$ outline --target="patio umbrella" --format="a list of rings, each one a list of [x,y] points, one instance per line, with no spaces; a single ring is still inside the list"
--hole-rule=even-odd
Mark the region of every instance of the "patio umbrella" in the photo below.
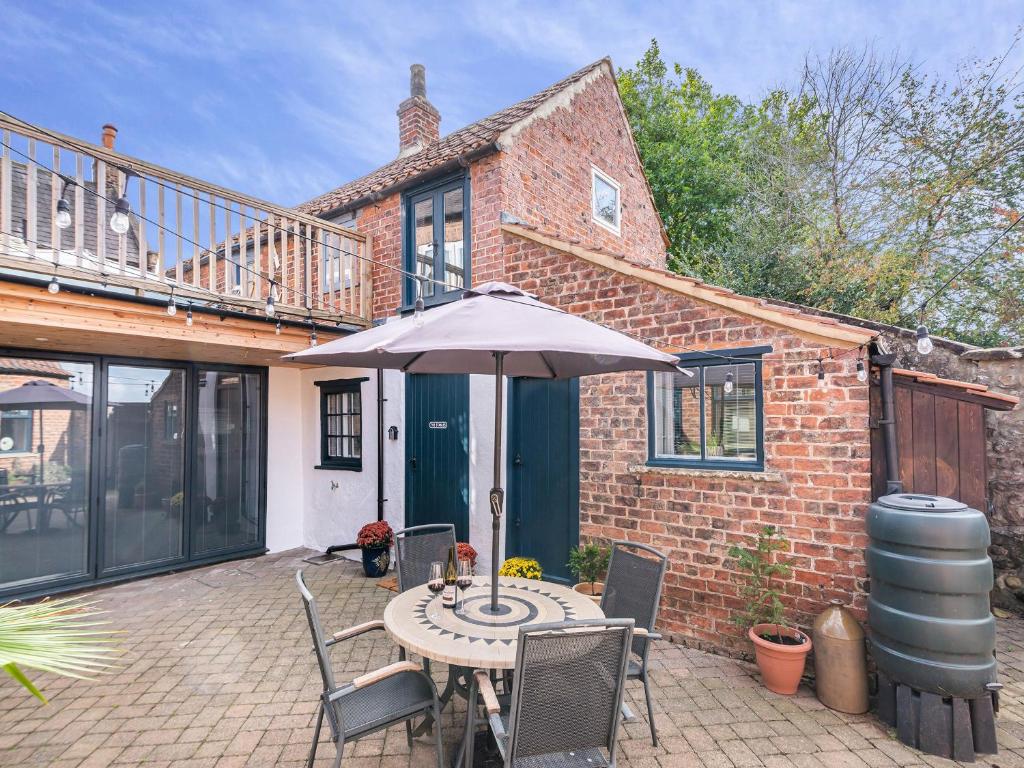
[[[45,380],[32,380],[12,389],[0,392],[0,410],[35,410],[39,412],[39,437],[38,450],[40,457],[40,484],[45,482],[45,454],[43,423],[43,410],[64,410],[88,408],[92,399],[87,395]]]
[[[495,374],[496,380],[494,479],[489,499],[492,516],[491,611],[497,613],[499,531],[504,492],[501,483],[502,376],[559,379],[630,370],[678,371],[676,358],[625,335],[538,301],[536,297],[506,283],[489,282],[464,292],[463,298],[425,313],[392,322],[286,356],[289,360],[336,366],[396,369],[409,373],[444,373]]]

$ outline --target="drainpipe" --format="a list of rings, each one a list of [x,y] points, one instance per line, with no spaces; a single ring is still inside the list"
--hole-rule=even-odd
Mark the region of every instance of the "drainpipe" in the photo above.
[[[882,417],[877,424],[883,428],[885,461],[886,461],[886,494],[902,493],[903,487],[899,475],[898,450],[897,444],[893,373],[892,366],[896,359],[896,354],[877,354],[871,356],[870,361],[880,368],[880,389],[882,409]]]

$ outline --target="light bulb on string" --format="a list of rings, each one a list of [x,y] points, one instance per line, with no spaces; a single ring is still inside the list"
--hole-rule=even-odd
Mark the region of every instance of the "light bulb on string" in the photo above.
[[[916,344],[918,353],[922,355],[927,355],[931,353],[934,347],[927,328],[924,324],[920,324],[916,330],[916,336],[917,340]]]
[[[723,387],[724,392],[727,394],[731,393],[734,389],[733,374],[732,372],[727,372],[725,376],[725,381]]]
[[[265,314],[269,317],[273,317],[275,313],[275,296],[274,298],[275,283],[271,280],[270,288],[266,302],[265,309]]]
[[[866,368],[862,360],[858,359],[856,365],[856,378],[861,382],[866,382],[868,379],[868,373]]]
[[[51,279],[47,287],[48,293],[56,295],[60,290],[60,286],[58,278],[56,274],[54,274]]]
[[[278,320],[275,325],[275,335],[280,335],[281,333],[282,327],[281,322],[282,321]]]
[[[70,205],[67,200],[62,197],[57,203],[56,210],[55,224],[59,229],[64,230],[71,226],[72,220]]]
[[[190,301],[187,306],[186,319],[186,325],[190,328],[193,324],[193,318],[192,305]]]
[[[130,222],[129,218],[130,204],[126,196],[122,195],[115,203],[115,211],[110,220],[110,227],[116,234],[123,235],[128,231]]]
[[[314,326],[310,336],[310,346],[314,347],[318,345],[318,336],[317,331],[315,326]]]
[[[167,315],[172,317],[177,314],[177,307],[174,300],[173,293],[172,293],[167,302],[166,311]]]
[[[825,387],[826,385],[825,371],[822,359],[820,357],[818,360],[817,378],[817,382],[819,387]]]

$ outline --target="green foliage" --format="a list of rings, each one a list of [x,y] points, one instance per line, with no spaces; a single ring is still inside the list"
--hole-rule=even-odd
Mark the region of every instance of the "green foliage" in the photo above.
[[[601,579],[607,571],[610,558],[610,549],[591,542],[570,550],[568,566],[570,572],[577,576],[580,581],[592,584]]]
[[[807,57],[797,90],[774,90],[751,104],[715,91],[694,69],[666,65],[655,40],[635,67],[618,72],[621,95],[660,212],[670,237],[669,268],[745,293],[896,324],[916,325],[918,306],[1000,234],[1020,214],[1024,192],[1024,97],[1019,70],[1009,65],[1017,40],[1002,56],[963,63],[952,81],[944,81],[897,57],[880,55],[872,49],[839,49],[824,57]],[[1024,342],[1024,224],[958,277],[941,297],[928,305],[926,320],[933,333],[983,345]]]
[[[775,585],[775,579],[788,578],[791,573],[792,561],[778,558],[775,553],[788,550],[788,542],[774,526],[766,526],[760,531],[754,548],[744,548],[734,545],[729,548],[729,556],[736,560],[736,566],[744,575],[744,584],[740,592],[746,601],[745,613],[733,620],[740,626],[750,627],[762,623],[768,623],[785,626],[784,607],[780,598],[780,591]]]
[[[113,632],[97,629],[105,623],[92,620],[99,613],[91,608],[91,603],[75,597],[37,602],[33,604],[0,606],[0,667],[45,704],[46,699],[36,685],[25,674],[21,668],[27,667],[68,677],[86,679],[110,667],[115,650],[111,643]]]

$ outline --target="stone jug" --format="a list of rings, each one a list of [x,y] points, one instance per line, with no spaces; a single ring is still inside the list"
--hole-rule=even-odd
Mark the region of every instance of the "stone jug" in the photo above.
[[[816,691],[819,700],[831,709],[850,714],[860,714],[866,712],[869,707],[864,631],[854,616],[845,608],[840,600],[831,600],[829,606],[815,620],[812,632],[815,659]]]

